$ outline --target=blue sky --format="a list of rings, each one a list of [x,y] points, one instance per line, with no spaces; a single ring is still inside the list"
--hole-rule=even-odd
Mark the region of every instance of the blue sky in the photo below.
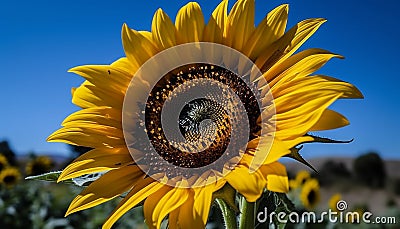
[[[79,85],[83,80],[79,77],[66,71],[71,67],[87,64],[107,64],[124,55],[120,38],[121,25],[125,22],[131,27],[140,30],[149,30],[154,12],[161,7],[173,18],[180,7],[184,5],[186,1],[167,1],[155,0],[139,2],[133,1],[13,1],[9,0],[0,2],[0,64],[1,68],[0,81],[0,103],[2,107],[0,114],[0,140],[8,140],[14,150],[19,153],[27,152],[68,154],[69,149],[63,144],[45,142],[46,137],[58,128],[65,117],[78,109],[71,102],[70,88]],[[358,86],[365,96],[365,100],[344,100],[336,102],[332,107],[349,118],[351,125],[342,129],[319,133],[319,135],[341,139],[355,139],[353,143],[340,145],[307,145],[302,152],[306,157],[335,156],[353,156],[371,150],[376,150],[387,158],[399,158],[400,141],[396,137],[400,126],[398,120],[400,111],[398,90],[399,80],[397,55],[399,51],[398,40],[400,36],[397,13],[400,6],[400,2],[395,0],[377,1],[366,0],[362,1],[327,0],[323,1],[303,0],[280,1],[276,0],[257,0],[256,5],[256,22],[260,21],[268,11],[283,3],[290,3],[288,27],[301,20],[314,17],[325,17],[329,20],[302,48],[314,47],[323,48],[345,56],[346,60],[332,60],[318,72],[348,81]],[[218,1],[203,0],[199,2],[207,19]]]

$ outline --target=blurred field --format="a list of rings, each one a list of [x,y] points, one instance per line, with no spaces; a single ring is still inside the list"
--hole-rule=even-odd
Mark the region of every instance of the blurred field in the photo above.
[[[318,173],[313,172],[311,169],[302,164],[292,161],[284,161],[289,173],[293,176],[299,171],[306,170],[319,179],[321,184],[321,199],[318,210],[327,210],[327,204],[331,196],[337,193],[341,193],[342,197],[348,204],[350,208],[360,206],[364,206],[375,215],[383,215],[387,214],[388,209],[393,207],[399,209],[400,203],[399,181],[400,179],[400,160],[383,160],[384,169],[386,176],[380,178],[384,180],[382,187],[375,187],[371,184],[361,182],[355,173],[354,166],[355,158],[335,157],[330,157],[328,158],[316,158],[307,160],[317,171]],[[338,174],[335,170],[342,170],[343,173]],[[372,166],[370,169],[373,170]]]
[[[121,199],[119,196],[114,200],[91,209],[76,213],[64,218],[65,213],[71,201],[83,188],[72,185],[51,183],[40,181],[27,181],[23,179],[28,173],[27,167],[35,161],[41,161],[42,165],[36,167],[36,173],[60,170],[66,166],[73,158],[48,156],[51,162],[48,167],[43,167],[44,160],[39,160],[37,155],[25,155],[9,159],[9,166],[17,168],[21,174],[21,179],[15,184],[8,187],[0,184],[0,228],[25,228],[56,229],[60,228],[71,229],[80,228],[84,229],[99,228]],[[318,212],[327,211],[330,198],[335,194],[339,193],[348,205],[348,210],[354,210],[361,209],[369,211],[375,216],[396,216],[398,221],[400,220],[400,161],[392,160],[382,160],[378,154],[367,154],[358,158],[318,158],[307,160],[318,172],[316,173],[304,165],[292,160],[283,160],[289,174],[289,178],[293,179],[299,171],[304,170],[308,171],[312,177],[318,180],[320,187],[320,199],[314,211]],[[146,228],[143,217],[142,208],[138,207],[130,211],[117,222],[116,228]],[[214,206],[211,212],[209,229],[224,228],[219,210]],[[396,224],[384,227],[372,227],[368,226],[362,228],[399,228]],[[296,196],[293,201],[301,211],[302,207],[299,202]],[[343,227],[326,227],[326,224],[311,228],[345,228]],[[297,227],[287,227],[290,228],[309,228],[309,225]],[[358,228],[357,224],[355,227],[344,227],[347,228]]]

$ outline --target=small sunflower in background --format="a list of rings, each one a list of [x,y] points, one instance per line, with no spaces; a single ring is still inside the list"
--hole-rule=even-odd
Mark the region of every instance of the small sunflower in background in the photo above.
[[[297,172],[295,178],[289,180],[289,186],[291,190],[299,188],[301,188],[307,180],[311,178],[311,174],[307,171],[305,170],[301,170]]]
[[[272,10],[259,25],[255,26],[255,0],[238,0],[228,13],[228,1],[224,0],[216,8],[206,24],[201,8],[197,2],[190,2],[179,10],[174,23],[161,8],[154,15],[150,31],[136,31],[124,24],[122,30],[122,42],[126,56],[109,65],[91,65],[75,67],[71,71],[87,79],[81,86],[72,90],[72,102],[83,109],[66,118],[59,129],[47,139],[52,142],[61,142],[89,147],[93,149],[79,157],[63,170],[58,181],[74,178],[87,174],[108,171],[92,183],[72,201],[66,215],[96,206],[128,192],[105,222],[103,228],[110,228],[121,216],[132,208],[142,203],[146,222],[150,228],[159,228],[164,218],[168,218],[168,227],[173,228],[205,228],[214,193],[224,188],[229,187],[243,196],[243,203],[254,203],[263,193],[265,189],[276,192],[288,192],[286,167],[277,161],[282,157],[288,155],[302,143],[322,141],[308,132],[339,128],[350,124],[344,116],[328,108],[335,100],[343,98],[363,98],[361,92],[352,84],[330,77],[319,75],[311,75],[331,59],[343,57],[328,51],[315,48],[295,53],[306,40],[311,37],[326,20],[320,18],[308,19],[300,22],[287,31],[288,5],[284,4]],[[195,171],[207,166],[223,154],[230,143],[231,122],[244,117],[241,112],[231,112],[234,116],[229,118],[223,106],[210,99],[193,99],[181,110],[174,110],[179,126],[175,134],[182,133],[186,142],[169,141],[165,134],[172,129],[162,126],[161,111],[165,104],[189,91],[204,79],[209,79],[222,88],[221,83],[234,91],[245,109],[245,117],[248,121],[250,137],[243,136],[248,148],[230,152],[228,162],[234,162],[218,170],[208,170],[191,176],[173,169],[164,171],[160,165],[152,160],[160,156],[174,166]],[[193,52],[180,52],[152,65],[154,70],[170,60],[191,58],[208,45],[198,43],[214,44],[212,49],[215,59],[225,63],[231,61],[231,54],[237,52],[246,57],[227,64],[241,71],[246,67],[243,61],[249,60],[262,75],[240,75],[209,62],[198,61],[172,70],[166,73],[163,78],[153,84],[154,74],[138,74],[153,58],[171,50],[180,50],[184,43],[196,48]],[[305,182],[307,207],[319,199],[318,186]],[[134,100],[127,105],[135,107],[126,120],[124,111],[127,93],[133,91],[134,98],[145,98],[144,104]],[[213,94],[212,98],[229,101],[235,96],[229,97]],[[262,131],[264,127],[274,126],[273,134]],[[214,120],[214,123],[200,125],[200,120]],[[151,140],[151,147],[142,147],[147,138]],[[227,52],[216,52],[222,47],[231,49]],[[176,186],[166,185],[171,180]],[[256,167],[252,166],[254,160],[258,163]],[[253,86],[247,88],[246,81]],[[155,148],[157,152],[152,152],[149,148]],[[230,173],[222,176],[227,169]],[[255,101],[260,96],[262,102]],[[196,139],[204,141],[197,144]],[[204,149],[197,151],[197,147]]]
[[[2,154],[0,154],[0,171],[1,171],[6,168],[9,164],[7,158]]]
[[[342,195],[339,193],[335,193],[337,194],[332,195],[329,200],[328,205],[329,203],[329,207],[332,211],[337,212],[339,211],[337,207],[337,203],[341,200],[342,200]]]
[[[25,166],[25,171],[28,176],[40,175],[41,174],[49,172],[53,167],[54,165],[54,163],[50,157],[46,156],[39,156],[37,157],[36,157],[27,163],[26,168]]]
[[[353,214],[346,214],[345,217],[346,222],[354,224],[358,224],[362,222],[363,219],[362,218],[364,213],[368,210],[367,207],[361,206],[355,206],[350,212]]]
[[[7,167],[0,172],[0,184],[5,186],[8,188],[9,188],[15,185],[19,181],[21,177],[21,173],[20,172],[17,168],[13,167]]]
[[[290,180],[289,181],[289,188],[291,191],[298,188],[299,187],[298,182],[295,181],[297,180],[292,179]]]
[[[307,180],[311,178],[311,174],[308,171],[304,170],[300,170],[296,175],[295,181],[296,181],[299,186],[300,186],[304,185]]]
[[[301,190],[300,195],[300,200],[303,205],[307,210],[311,210],[315,208],[316,207],[320,200],[320,188],[319,183],[317,179],[311,178],[305,182]]]

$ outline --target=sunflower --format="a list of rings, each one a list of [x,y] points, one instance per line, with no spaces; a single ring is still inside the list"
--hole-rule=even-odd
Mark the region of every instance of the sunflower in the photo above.
[[[180,8],[174,23],[164,11],[159,8],[154,15],[150,32],[133,30],[124,24],[122,30],[122,42],[126,56],[109,65],[89,65],[76,67],[69,70],[87,79],[80,87],[72,89],[72,102],[83,109],[65,118],[63,127],[49,136],[48,141],[85,146],[94,149],[79,157],[63,170],[58,182],[92,173],[109,171],[90,185],[72,201],[66,215],[98,205],[128,192],[121,202],[105,221],[104,228],[109,228],[128,210],[142,203],[146,222],[150,228],[159,228],[163,219],[168,217],[169,228],[205,228],[214,193],[222,188],[231,187],[243,196],[247,202],[255,202],[266,189],[277,192],[288,192],[288,180],[285,167],[277,161],[301,143],[321,141],[307,132],[338,128],[348,124],[347,119],[337,112],[327,109],[329,105],[339,98],[362,98],[361,94],[353,85],[330,77],[319,75],[310,75],[332,58],[342,56],[320,49],[310,49],[294,54],[299,48],[326,20],[320,18],[304,20],[285,32],[288,14],[288,5],[282,5],[272,10],[258,26],[254,25],[254,0],[238,0],[228,14],[228,1],[224,0],[216,8],[206,24],[200,6],[194,1]]]
[[[301,171],[297,172],[295,179],[293,179],[289,180],[289,185],[290,189],[295,189],[301,187],[307,180],[311,178],[311,174],[308,171],[304,170],[299,170]]]
[[[365,207],[362,207],[358,206],[360,207],[356,207],[350,212],[346,213],[345,217],[346,223],[359,224],[361,222],[363,215],[367,210]]]
[[[8,161],[6,157],[2,154],[0,154],[0,171],[1,171],[6,167],[8,166]]]
[[[4,185],[9,188],[16,184],[20,179],[21,177],[21,175],[18,169],[13,167],[7,167],[0,172],[0,184]]]
[[[312,178],[305,182],[302,188],[300,195],[300,199],[304,207],[308,210],[314,209],[317,204],[319,203],[320,199],[320,193],[318,180]]]
[[[28,162],[25,168],[26,174],[29,175],[29,176],[42,174],[50,171],[53,166],[54,165],[52,159],[46,156],[39,156]]]
[[[292,190],[297,189],[299,186],[297,182],[295,182],[297,181],[292,179],[290,180],[289,181],[289,189]]]
[[[329,208],[333,211],[337,212],[339,211],[337,207],[338,202],[341,200],[342,200],[342,195],[339,193],[335,193],[337,194],[332,195],[330,199],[329,200]]]
[[[295,179],[297,183],[301,186],[301,185],[305,185],[304,184],[307,180],[311,178],[311,176],[309,172],[305,170],[303,170],[299,171],[296,175],[296,178]]]

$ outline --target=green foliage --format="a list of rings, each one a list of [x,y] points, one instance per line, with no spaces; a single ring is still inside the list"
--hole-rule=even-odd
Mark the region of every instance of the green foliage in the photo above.
[[[95,229],[100,228],[104,221],[121,199],[119,198],[88,210],[76,213],[64,218],[65,213],[71,201],[83,188],[72,185],[58,184],[36,181],[24,181],[9,189],[0,186],[0,228],[27,229],[25,228],[40,229],[51,229],[55,228],[78,229]],[[116,223],[117,228],[131,228],[144,227],[144,222],[141,207],[131,210]]]
[[[384,163],[381,158],[376,152],[371,152],[366,154],[362,155],[355,159],[353,166],[356,177],[361,183],[373,188],[380,188],[384,187],[385,183],[386,176],[385,167]]]
[[[9,189],[3,187],[0,191],[0,228],[54,228],[49,225],[56,224],[61,224],[66,225],[67,221],[62,220],[63,212],[59,209],[52,209],[51,206],[58,203],[48,191],[47,187],[42,189],[39,183],[31,182],[24,182]]]
[[[255,224],[255,228],[258,229],[268,228],[272,227],[277,228],[284,228],[288,226],[278,221],[277,216],[278,212],[284,212],[288,215],[291,212],[296,210],[295,206],[292,202],[287,196],[286,194],[282,193],[278,193],[267,191],[263,193],[263,194],[259,200],[257,200],[257,211],[256,217],[260,212],[267,213],[265,222],[258,222]],[[277,214],[269,214],[273,212]],[[274,223],[270,224],[271,220]],[[272,219],[269,217],[272,216]]]

